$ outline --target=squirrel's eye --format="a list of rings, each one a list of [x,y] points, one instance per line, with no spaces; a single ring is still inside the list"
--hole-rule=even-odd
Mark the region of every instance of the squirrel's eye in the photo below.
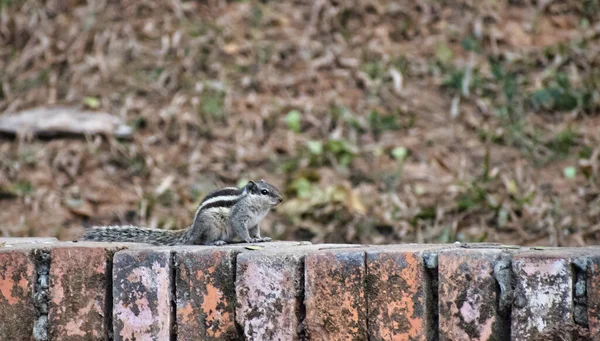
[[[265,189],[263,189],[262,191],[261,189],[261,194],[266,195],[270,194],[269,193],[269,191]]]

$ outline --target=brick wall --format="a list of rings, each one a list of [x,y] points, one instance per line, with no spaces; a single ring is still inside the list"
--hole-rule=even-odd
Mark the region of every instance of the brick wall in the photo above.
[[[489,244],[407,245],[371,246],[282,242],[260,244],[260,249],[249,248],[244,244],[221,247],[151,247],[138,244],[70,243],[47,239],[0,239],[0,340],[363,340],[600,340],[600,316],[600,247],[572,248],[521,248]]]

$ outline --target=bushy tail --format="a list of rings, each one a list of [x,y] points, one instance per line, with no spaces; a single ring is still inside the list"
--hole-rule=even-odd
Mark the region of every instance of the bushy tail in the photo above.
[[[130,225],[124,226],[98,226],[92,228],[82,236],[81,240],[111,242],[124,242],[147,243],[157,245],[177,245],[185,230],[181,230],[173,231],[138,227]]]

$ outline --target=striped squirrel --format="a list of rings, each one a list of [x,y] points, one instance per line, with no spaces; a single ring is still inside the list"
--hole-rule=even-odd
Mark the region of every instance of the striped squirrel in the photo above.
[[[272,241],[270,237],[260,237],[259,224],[271,209],[282,202],[283,198],[278,189],[263,180],[258,181],[250,181],[243,188],[227,187],[213,191],[202,200],[195,214],[192,224],[187,229],[173,231],[132,226],[95,226],[83,236],[82,240],[113,242],[129,242],[148,243],[158,245],[179,245],[183,244],[208,245],[223,245],[232,241],[235,236],[239,236],[242,240],[248,243]]]

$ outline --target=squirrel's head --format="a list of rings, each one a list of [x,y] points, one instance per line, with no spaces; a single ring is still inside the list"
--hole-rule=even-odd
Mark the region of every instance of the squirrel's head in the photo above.
[[[244,192],[255,197],[259,201],[272,207],[279,205],[283,201],[283,197],[278,189],[274,186],[261,179],[260,181],[249,181],[247,185],[244,188]]]

